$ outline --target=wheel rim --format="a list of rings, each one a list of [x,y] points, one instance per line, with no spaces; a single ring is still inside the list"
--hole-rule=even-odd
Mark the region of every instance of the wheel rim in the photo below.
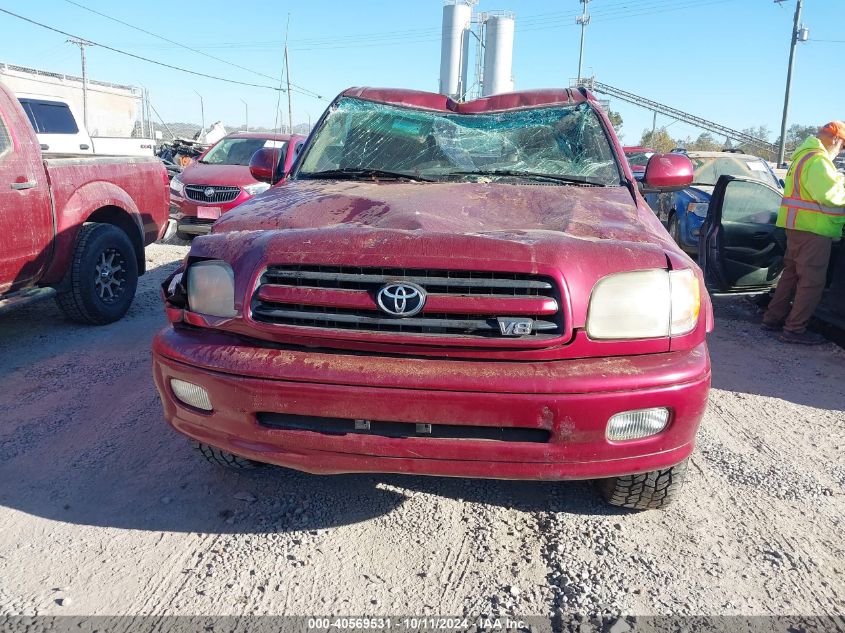
[[[95,267],[95,289],[100,300],[106,304],[113,304],[119,301],[125,292],[126,270],[126,261],[122,252],[115,248],[107,248],[101,254]]]

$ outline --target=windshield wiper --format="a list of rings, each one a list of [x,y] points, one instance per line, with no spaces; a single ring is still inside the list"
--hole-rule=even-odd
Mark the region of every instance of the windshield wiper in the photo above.
[[[315,172],[300,173],[298,177],[309,179],[357,179],[362,178],[403,180],[433,182],[432,179],[406,173],[378,169],[366,168],[341,168],[337,169],[327,170]]]
[[[505,170],[469,170],[465,171],[453,171],[444,175],[449,176],[460,176],[471,175],[475,176],[510,177],[532,179],[541,179],[572,184],[585,184],[599,186],[608,186],[605,181],[597,178],[586,176],[579,176],[559,175],[536,172],[532,172]]]

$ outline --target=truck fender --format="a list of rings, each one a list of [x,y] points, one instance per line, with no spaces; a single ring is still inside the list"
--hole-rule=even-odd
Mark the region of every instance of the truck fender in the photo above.
[[[113,224],[125,232],[135,248],[139,274],[145,272],[144,241],[145,224],[143,216],[129,195],[117,185],[102,180],[86,184],[75,190],[62,208],[56,210],[56,234],[53,259],[41,283],[48,285],[55,285],[62,281],[70,263],[80,229],[85,222],[99,222]]]

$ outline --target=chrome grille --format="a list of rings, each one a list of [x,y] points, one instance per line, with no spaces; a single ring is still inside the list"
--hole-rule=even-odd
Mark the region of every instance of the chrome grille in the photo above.
[[[225,203],[230,202],[236,199],[241,191],[239,187],[218,186],[210,185],[185,185],[185,193],[187,198],[194,201],[208,203]],[[206,195],[206,189],[212,189],[213,193],[211,197]]]
[[[458,338],[504,338],[497,317],[515,317],[532,320],[532,333],[517,338],[536,340],[557,338],[562,332],[561,301],[557,286],[552,278],[537,275],[478,271],[277,265],[267,267],[251,300],[251,315],[255,321],[272,324],[313,328]],[[412,283],[425,289],[427,297],[423,310],[412,317],[394,317],[379,309],[375,296],[385,284]]]

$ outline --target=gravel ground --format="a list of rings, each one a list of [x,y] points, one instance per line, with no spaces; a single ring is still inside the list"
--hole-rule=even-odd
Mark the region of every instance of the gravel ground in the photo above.
[[[157,285],[185,254],[187,247],[155,245],[147,250],[149,272],[126,320],[100,329],[67,324],[52,303],[41,303],[0,317],[0,615],[245,614],[596,614],[610,617],[655,615],[832,615],[845,613],[845,466],[845,352],[832,344],[814,349],[784,346],[752,325],[753,307],[741,300],[717,302],[717,329],[710,339],[715,386],[681,500],[667,512],[627,512],[603,505],[590,482],[554,483],[481,481],[385,475],[317,477],[270,467],[242,475],[209,465],[164,423],[150,374],[149,340],[165,323]],[[611,619],[617,633],[629,624]]]

